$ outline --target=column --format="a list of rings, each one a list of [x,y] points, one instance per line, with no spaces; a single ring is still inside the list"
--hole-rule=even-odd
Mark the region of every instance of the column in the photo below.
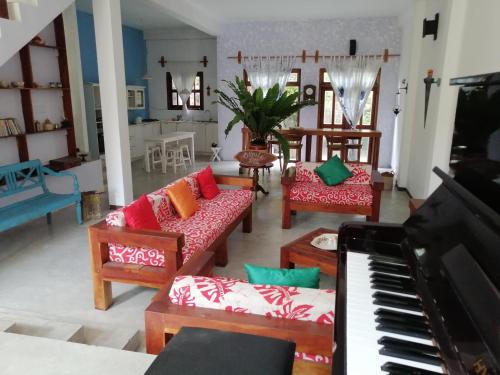
[[[102,114],[103,120],[107,178],[110,205],[122,206],[131,202],[133,198],[131,164],[127,108],[122,31],[120,0],[93,0],[93,8],[95,31]]]

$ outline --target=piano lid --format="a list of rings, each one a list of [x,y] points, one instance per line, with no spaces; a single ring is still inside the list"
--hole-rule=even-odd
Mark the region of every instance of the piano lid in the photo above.
[[[442,184],[403,225],[407,237],[403,243],[403,248],[422,290],[421,297],[432,310],[429,315],[444,321],[440,341],[452,343],[449,347],[453,350],[460,359],[461,366],[468,372],[475,373],[473,369],[479,363],[489,369],[500,369],[500,215],[485,203],[488,197],[475,195],[482,190],[478,189],[472,192],[437,168],[433,171],[443,180]]]

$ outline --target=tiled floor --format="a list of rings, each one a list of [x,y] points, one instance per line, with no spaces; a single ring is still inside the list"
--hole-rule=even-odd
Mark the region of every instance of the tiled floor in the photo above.
[[[143,329],[143,313],[155,291],[151,289],[121,284],[113,284],[114,305],[106,312],[98,311],[93,308],[86,225],[79,226],[74,221],[74,209],[67,209],[53,215],[53,224],[49,227],[43,218],[0,234],[0,307],[39,313],[51,318],[93,326],[122,326]],[[280,246],[317,227],[337,228],[343,221],[365,219],[357,216],[311,213],[299,213],[293,219],[293,227],[289,230],[281,230],[281,196],[279,168],[264,176],[263,185],[272,192],[264,198],[261,194],[254,206],[252,234],[243,234],[239,228],[229,237],[229,263],[227,267],[215,270],[218,274],[244,278],[243,264],[247,262],[270,266],[279,266],[279,250]],[[144,173],[142,161],[133,162],[134,193],[136,197],[143,193],[152,191],[180,177],[183,173],[162,175],[158,169],[150,174]],[[383,192],[381,221],[400,223],[409,216],[407,196],[404,192]],[[237,174],[237,165],[232,162],[212,163],[215,173]],[[335,281],[323,276],[323,286],[332,286]],[[208,162],[198,161],[196,169],[202,168]]]

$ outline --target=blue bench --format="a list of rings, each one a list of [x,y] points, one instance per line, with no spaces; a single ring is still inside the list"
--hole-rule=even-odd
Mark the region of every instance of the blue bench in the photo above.
[[[23,193],[35,189],[40,190],[40,194],[16,201],[0,208],[0,231],[4,231],[24,223],[46,215],[48,224],[51,224],[51,213],[63,208],[74,204],[76,208],[77,223],[82,224],[81,205],[81,195],[79,189],[78,181],[75,175],[69,172],[56,172],[43,166],[39,160],[28,161],[4,166],[0,167],[0,206],[1,204],[1,199]],[[50,192],[47,187],[45,181],[45,175],[56,176],[68,176],[73,178],[73,192],[70,194],[59,194]]]

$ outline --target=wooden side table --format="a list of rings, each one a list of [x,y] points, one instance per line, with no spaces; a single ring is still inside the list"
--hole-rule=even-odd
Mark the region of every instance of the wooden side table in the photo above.
[[[319,267],[321,272],[335,277],[337,272],[337,256],[336,251],[321,250],[311,245],[311,241],[316,237],[325,233],[339,233],[335,230],[323,228],[320,228],[308,233],[292,242],[281,247],[280,262],[280,268],[294,268],[296,264],[309,267]]]

